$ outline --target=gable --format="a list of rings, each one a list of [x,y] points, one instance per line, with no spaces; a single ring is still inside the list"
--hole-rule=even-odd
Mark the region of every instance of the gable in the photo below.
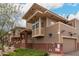
[[[23,19],[24,19],[28,20],[29,18],[32,19],[33,15],[36,17],[37,17],[37,15],[41,14],[38,12],[39,13],[35,14],[38,10],[39,11],[43,13],[42,14],[41,16],[45,15],[43,16],[48,17],[57,21],[66,22],[68,21],[64,18],[52,12],[41,6],[35,3],[34,3],[30,9],[28,11],[23,17]],[[32,17],[31,18],[31,16],[32,16]]]

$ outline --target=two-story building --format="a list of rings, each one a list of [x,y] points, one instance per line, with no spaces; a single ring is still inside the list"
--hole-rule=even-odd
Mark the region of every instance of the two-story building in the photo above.
[[[79,40],[79,20],[75,19],[74,19],[70,21],[69,21],[66,19],[58,15],[53,12],[52,12],[41,6],[35,3],[33,5],[23,17],[23,20],[24,18],[27,22],[27,28],[29,28],[32,32],[31,36],[30,34],[31,39],[28,38],[30,37],[26,38],[27,40],[26,45],[28,45],[27,49],[29,47],[30,47],[34,49],[37,49],[50,52],[65,53],[77,50],[79,47],[79,42],[78,44]]]

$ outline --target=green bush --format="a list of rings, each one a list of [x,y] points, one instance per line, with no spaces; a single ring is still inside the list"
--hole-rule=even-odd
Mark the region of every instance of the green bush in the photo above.
[[[9,56],[48,56],[48,53],[43,51],[36,50],[32,49],[17,49],[13,52],[11,52],[6,55]]]

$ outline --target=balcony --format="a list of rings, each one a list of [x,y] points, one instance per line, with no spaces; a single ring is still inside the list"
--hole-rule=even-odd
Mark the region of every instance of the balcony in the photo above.
[[[61,22],[56,22],[56,23],[51,26],[50,26],[46,28],[46,32],[47,34],[51,33],[53,36],[60,34],[60,36],[72,37],[76,37],[76,29],[73,27],[69,25],[65,24]]]
[[[59,23],[60,25],[60,32],[61,36],[74,37],[78,36],[76,35],[77,33],[76,32],[76,28],[75,28],[72,26],[65,24],[61,22]]]
[[[45,32],[44,28],[40,27],[42,28],[38,28],[34,30],[32,30],[32,37],[44,37],[44,30]]]
[[[40,37],[38,38],[43,37],[44,37],[45,31],[45,21],[40,18],[38,20],[32,24],[32,37]]]

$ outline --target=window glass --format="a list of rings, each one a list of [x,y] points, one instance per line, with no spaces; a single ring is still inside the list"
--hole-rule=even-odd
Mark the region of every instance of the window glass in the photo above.
[[[32,28],[33,31],[35,29],[35,25],[33,25]]]
[[[41,27],[44,27],[44,23],[42,21],[41,23]]]
[[[37,29],[39,27],[39,23],[37,23],[36,26]]]

